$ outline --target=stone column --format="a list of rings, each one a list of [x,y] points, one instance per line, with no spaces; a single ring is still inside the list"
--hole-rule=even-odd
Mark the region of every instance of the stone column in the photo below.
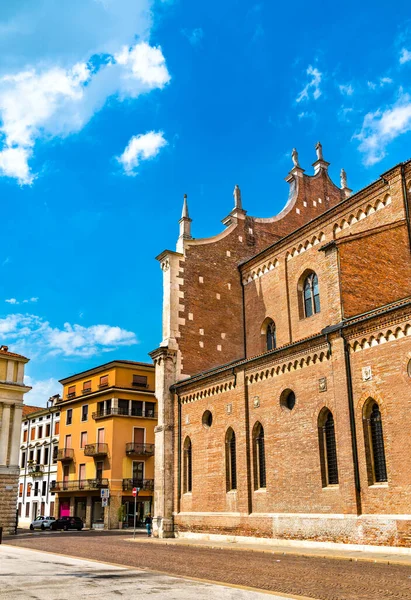
[[[7,457],[9,440],[10,418],[10,408],[11,408],[9,404],[3,404],[3,412],[0,433],[0,465],[7,465]]]
[[[87,528],[91,528],[92,524],[92,498],[91,496],[87,496],[86,501],[86,508],[85,527]]]
[[[174,484],[173,461],[174,454],[173,441],[174,421],[173,398],[169,388],[175,382],[176,374],[176,365],[177,351],[166,347],[161,347],[150,354],[154,361],[156,369],[156,396],[158,404],[158,424],[155,429],[155,475],[153,532],[154,536],[163,538],[174,537],[173,524],[173,506]]]
[[[12,440],[20,440],[21,430],[22,414],[23,406],[15,405],[14,413],[14,417],[12,429]],[[10,466],[14,466],[18,467],[19,459],[19,443],[13,443],[11,449],[10,458],[9,462]]]
[[[121,493],[115,493],[110,496],[109,505],[105,508],[104,513],[104,529],[118,529],[118,511],[121,505],[122,498]]]

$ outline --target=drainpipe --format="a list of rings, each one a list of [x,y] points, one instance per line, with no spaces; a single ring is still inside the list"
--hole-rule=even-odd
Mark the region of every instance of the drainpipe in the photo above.
[[[354,403],[350,355],[347,341],[343,333],[342,329],[340,329],[340,334],[343,340],[346,375],[348,398],[351,436],[351,440],[353,459],[354,472],[356,496],[357,511],[357,515],[362,514],[361,497],[361,489],[359,469],[357,442]]]
[[[246,454],[247,487],[247,505],[249,515],[253,512],[253,503],[252,492],[253,486],[251,478],[251,448],[250,439],[251,433],[250,428],[249,399],[248,386],[246,382],[245,370],[243,374],[244,388],[245,428],[246,436],[246,442],[245,446]]]
[[[182,426],[182,413],[181,398],[177,393],[178,409],[178,462],[177,485],[177,512],[180,513],[181,497],[181,463],[182,453],[181,448]]]
[[[238,270],[240,278],[240,283],[242,291],[242,305],[243,327],[243,340],[244,354],[244,358],[247,358],[247,345],[246,324],[246,320],[245,299],[245,290],[244,285],[242,279],[242,275],[240,267],[239,266]]]
[[[50,490],[49,492],[50,484],[50,474],[51,464],[52,446],[53,424],[54,416],[54,412],[51,412],[50,428],[49,445],[48,469],[47,488],[46,501],[47,505],[49,502],[49,498]]]
[[[405,177],[404,164],[401,164],[401,171],[402,187],[404,206],[405,210],[405,214],[407,226],[409,241],[410,253],[411,251],[411,228],[410,215],[408,199],[408,195]]]

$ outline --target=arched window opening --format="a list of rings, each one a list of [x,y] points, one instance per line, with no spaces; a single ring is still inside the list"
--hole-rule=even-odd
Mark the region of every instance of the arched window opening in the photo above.
[[[386,465],[384,444],[382,422],[381,415],[378,404],[374,403],[372,407],[369,421],[370,427],[370,433],[373,459],[374,473],[374,478],[377,483],[387,481],[387,472]]]
[[[265,451],[264,430],[261,424],[257,423],[254,428],[253,443],[254,472],[254,481],[255,489],[266,488],[266,476],[265,455]]]
[[[305,278],[303,286],[303,290],[304,310],[305,317],[309,317],[320,312],[320,300],[319,291],[318,278],[316,274],[312,272]]]
[[[320,414],[319,421],[319,432],[320,454],[323,487],[330,485],[335,485],[339,484],[338,471],[337,450],[336,446],[335,427],[333,415],[328,409],[324,409]]]
[[[286,389],[281,393],[280,400],[280,405],[284,408],[290,411],[292,411],[295,406],[296,402],[296,398],[295,394],[292,390],[288,389]]]
[[[227,492],[237,489],[237,483],[236,460],[236,439],[235,432],[231,428],[227,431],[226,438],[226,488]]]
[[[266,333],[266,345],[267,351],[272,350],[276,348],[276,327],[274,322],[270,321],[267,326]]]
[[[183,462],[183,485],[184,493],[192,492],[192,446],[191,441],[189,437],[187,437],[184,443]]]

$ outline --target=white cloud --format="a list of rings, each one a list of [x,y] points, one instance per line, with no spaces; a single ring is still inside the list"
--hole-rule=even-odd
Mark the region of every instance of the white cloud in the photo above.
[[[51,396],[61,392],[61,385],[56,379],[52,378],[41,380],[36,380],[26,374],[23,381],[27,386],[31,386],[32,390],[27,393],[24,398],[24,402],[26,405],[37,406],[47,406],[47,401]]]
[[[201,42],[204,36],[204,32],[202,28],[198,27],[191,30],[183,29],[181,32],[188,40],[192,46],[198,46]]]
[[[340,86],[339,84],[339,89],[341,93],[341,94],[349,96],[353,95],[354,91],[354,89],[351,84],[341,84]]]
[[[0,31],[20,33],[22,46],[28,51],[24,61],[17,51],[15,59],[5,63],[4,56],[0,56],[0,133],[2,140],[0,147],[0,175],[15,178],[21,184],[32,184],[36,177],[30,166],[38,142],[79,132],[112,96],[120,100],[135,98],[154,89],[161,89],[169,82],[170,78],[161,48],[152,46],[147,41],[151,25],[150,9],[155,0],[70,0],[70,10],[63,4],[49,0],[38,0],[50,28],[45,29],[43,23],[29,7],[19,12],[6,24],[0,20]],[[36,27],[44,36],[40,44],[33,32]],[[95,32],[104,23],[103,31]],[[0,35],[0,50],[4,44]],[[44,48],[50,53],[44,57]],[[37,4],[39,15],[41,10]]]
[[[123,153],[117,159],[118,161],[123,167],[125,174],[132,176],[136,174],[136,170],[142,160],[146,160],[155,157],[159,152],[161,148],[167,145],[167,142],[164,137],[162,132],[157,132],[151,131],[145,134],[136,135],[131,138]]]
[[[410,51],[405,48],[404,47],[401,51],[400,58],[399,60],[400,64],[404,64],[411,61],[411,51]]]
[[[385,76],[387,77],[381,77],[377,82],[367,81],[367,85],[369,89],[374,90],[378,88],[382,88],[386,85],[393,83],[393,79],[389,77]]]
[[[402,94],[395,104],[383,110],[379,110],[366,114],[363,121],[361,132],[353,137],[360,141],[359,149],[364,155],[364,164],[368,165],[372,165],[382,160],[386,154],[386,148],[389,143],[399,136],[411,130],[411,97],[407,94]]]
[[[39,298],[37,297],[33,297],[29,299],[23,299],[21,303],[35,303],[37,302]],[[5,299],[5,302],[11,304],[15,305],[20,304],[20,301],[19,301],[15,298],[11,298],[9,299]]]
[[[77,324],[65,323],[62,328],[53,327],[39,316],[28,314],[11,314],[0,320],[0,335],[15,351],[32,357],[37,355],[46,356],[62,356],[66,357],[77,356],[88,357],[104,352],[111,351],[123,346],[133,345],[137,343],[135,334],[119,327],[102,324],[85,327]]]
[[[296,98],[297,103],[303,100],[309,100],[310,94],[314,100],[318,99],[321,95],[320,84],[322,80],[322,74],[317,68],[313,68],[310,64],[306,72],[311,78],[311,79]]]
[[[310,118],[315,119],[316,117],[316,113],[313,111],[302,111],[297,115],[300,120],[306,118]]]

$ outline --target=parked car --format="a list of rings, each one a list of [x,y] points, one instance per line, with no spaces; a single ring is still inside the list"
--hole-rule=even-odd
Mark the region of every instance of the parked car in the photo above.
[[[30,525],[30,530],[39,529],[43,530],[48,529],[50,529],[53,522],[55,522],[55,518],[50,516],[46,517],[42,516],[38,516]]]
[[[70,529],[75,529],[81,531],[84,525],[82,519],[78,517],[72,517],[66,516],[55,520],[51,525],[51,529],[56,530],[62,529],[66,531]]]

